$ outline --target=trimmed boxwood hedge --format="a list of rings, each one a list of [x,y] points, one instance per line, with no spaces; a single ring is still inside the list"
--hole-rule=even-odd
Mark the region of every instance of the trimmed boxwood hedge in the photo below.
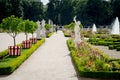
[[[120,46],[115,49],[118,51],[120,51]]]
[[[0,58],[1,60],[4,56],[8,55],[8,49],[5,50],[1,52],[0,53]]]
[[[48,38],[51,37],[54,32],[50,32],[46,37]]]
[[[69,49],[70,50],[73,62],[75,65],[77,71],[80,76],[94,78],[100,78],[113,79],[120,79],[120,78],[119,75],[120,77],[120,72],[116,71],[85,71],[83,66],[80,66],[81,63],[79,62],[80,60],[77,56],[73,45],[70,43],[72,43],[71,40],[67,40],[67,44]],[[114,59],[111,59],[107,56],[103,54],[102,54],[107,60],[112,62],[113,60],[115,63]],[[119,67],[120,65],[120,64],[119,62],[116,66],[116,67],[118,66]],[[117,69],[118,69],[117,67],[116,70]]]
[[[45,41],[45,39],[41,39],[40,41],[39,39],[35,45],[34,43],[30,49],[23,49],[20,56],[9,56],[4,59],[0,61],[0,75],[10,74],[11,73],[23,63],[35,50]]]

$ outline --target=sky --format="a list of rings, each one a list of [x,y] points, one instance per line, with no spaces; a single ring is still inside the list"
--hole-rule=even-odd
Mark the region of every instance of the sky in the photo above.
[[[42,1],[44,5],[45,5],[50,1],[46,0],[41,0],[41,3]]]

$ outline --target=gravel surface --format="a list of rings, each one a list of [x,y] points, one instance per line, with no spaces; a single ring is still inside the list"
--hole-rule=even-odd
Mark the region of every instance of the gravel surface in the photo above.
[[[112,58],[119,59],[120,59],[120,51],[116,51],[115,49],[113,50],[108,50],[110,49],[106,46],[94,46],[97,48],[103,51]]]

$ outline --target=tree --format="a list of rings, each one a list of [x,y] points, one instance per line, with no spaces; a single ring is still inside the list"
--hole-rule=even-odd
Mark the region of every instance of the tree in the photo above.
[[[19,17],[23,17],[23,8],[22,4],[23,6],[22,0],[10,0],[10,2],[12,6],[11,10],[11,14],[16,16]]]
[[[37,23],[36,23],[32,21],[29,22],[30,26],[30,32],[32,35],[32,39],[33,37],[33,33],[37,30],[38,26]]]
[[[23,0],[23,6],[24,10],[23,8],[24,13],[24,17],[22,18],[26,19],[33,20],[33,21],[42,20],[42,19],[44,16],[43,6],[42,2],[35,1],[31,0],[32,1],[27,0]]]
[[[72,22],[73,20],[74,15],[75,17],[74,5],[73,4],[73,0],[68,0],[70,1],[66,0],[62,0],[61,3],[60,7],[58,8],[61,9],[60,12],[61,16],[60,14],[61,18],[61,23],[64,24],[68,24]]]
[[[11,11],[12,5],[10,2],[10,0],[0,0],[0,23],[1,23],[3,18],[9,17],[11,15]]]
[[[111,0],[111,3],[113,11],[113,17],[119,17],[120,19],[120,13],[119,15],[120,11],[120,0]]]
[[[3,19],[1,25],[3,30],[7,31],[8,34],[12,37],[13,37],[14,43],[14,47],[16,44],[16,39],[15,39],[18,33],[24,30],[24,27],[21,27],[24,25],[21,24],[22,20],[22,18],[19,18],[12,15],[13,16],[8,17]]]

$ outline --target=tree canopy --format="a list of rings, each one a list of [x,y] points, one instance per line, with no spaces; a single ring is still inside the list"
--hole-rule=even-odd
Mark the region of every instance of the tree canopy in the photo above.
[[[73,17],[76,16],[77,16],[77,20],[80,20],[83,25],[84,26],[91,25],[95,23],[97,25],[109,25],[113,21],[116,16],[120,18],[120,0],[108,0],[110,1],[102,0],[49,0],[49,3],[47,5],[43,5],[43,3],[38,0],[0,0],[0,21],[2,21],[2,19],[7,17],[11,15],[14,15],[18,17],[22,17],[23,19],[27,19],[35,21],[42,20],[43,18],[47,20],[47,22],[50,18],[52,20],[54,24],[63,25],[68,24],[72,22],[73,22]]]

